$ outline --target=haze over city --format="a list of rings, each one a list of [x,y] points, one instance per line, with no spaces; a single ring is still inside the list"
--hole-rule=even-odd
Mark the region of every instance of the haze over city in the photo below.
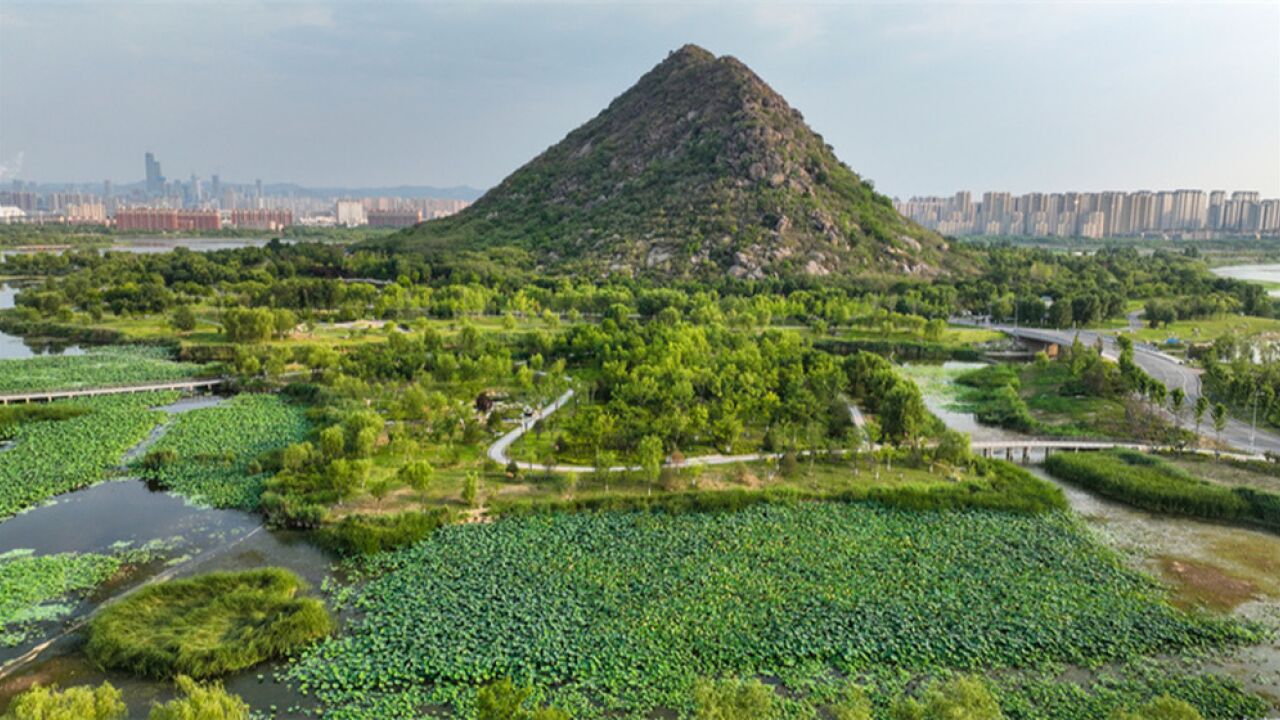
[[[958,190],[1044,191],[1202,188],[1280,193],[1280,5],[1269,2],[1207,5],[1046,3],[975,5],[644,3],[603,4],[297,3],[53,3],[7,0],[0,9],[0,160],[4,181],[141,181],[139,157],[147,149],[163,156],[171,177],[219,175],[228,182],[293,182],[313,186],[467,185],[486,189],[600,109],[665,52],[691,41],[744,60],[793,103],[846,161],[890,196],[948,195]]]

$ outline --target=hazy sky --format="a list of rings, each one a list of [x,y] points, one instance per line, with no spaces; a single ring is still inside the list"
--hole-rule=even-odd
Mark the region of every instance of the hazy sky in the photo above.
[[[219,173],[229,181],[293,181],[311,185],[466,184],[485,188],[592,116],[673,49],[689,41],[743,60],[792,103],[853,168],[893,195],[948,193],[957,189],[1055,190],[1245,188],[1280,197],[1280,3],[1150,3],[819,4],[637,3],[183,2],[76,2],[0,0],[0,164],[27,180],[134,181],[143,177],[142,153],[154,150],[170,178]]]

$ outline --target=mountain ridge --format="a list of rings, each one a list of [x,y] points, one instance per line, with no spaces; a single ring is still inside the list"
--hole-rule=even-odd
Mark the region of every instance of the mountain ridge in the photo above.
[[[592,119],[516,170],[461,213],[425,223],[373,245],[441,257],[458,251],[507,252],[514,249],[542,270],[588,271],[593,273],[690,277],[726,274],[743,279],[792,274],[817,275],[852,272],[882,272],[927,277],[943,272],[948,248],[943,238],[900,217],[886,198],[835,157],[833,149],[805,124],[803,116],[744,64],[731,56],[719,57],[693,44],[674,51]]]

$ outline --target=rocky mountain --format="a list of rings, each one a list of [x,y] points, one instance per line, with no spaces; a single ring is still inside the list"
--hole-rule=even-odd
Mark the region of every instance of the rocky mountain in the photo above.
[[[672,53],[590,121],[516,171],[458,215],[422,224],[375,244],[440,257],[461,251],[525,258],[539,270],[704,278],[721,274],[751,278],[770,275],[872,272],[928,276],[944,271],[948,247],[941,237],[900,217],[888,199],[836,158],[831,147],[806,125],[801,114],[740,61],[688,45]]]

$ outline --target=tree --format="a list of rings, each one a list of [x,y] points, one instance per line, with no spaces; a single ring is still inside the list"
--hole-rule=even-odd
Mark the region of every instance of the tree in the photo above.
[[[928,412],[918,388],[914,383],[907,381],[900,381],[890,390],[881,403],[880,416],[882,433],[896,446],[908,441],[914,441],[923,431],[928,416]]]
[[[1186,399],[1186,392],[1180,387],[1175,387],[1170,393],[1170,404],[1177,424],[1180,429],[1182,418],[1181,413],[1185,405]]]
[[[531,709],[527,707],[532,692],[532,688],[515,686],[508,677],[481,687],[477,693],[477,720],[569,720],[569,715],[564,711],[550,707],[535,707]]]
[[[1220,443],[1221,441],[1221,436],[1226,427],[1228,414],[1226,406],[1221,403],[1216,403],[1213,407],[1212,414],[1213,424]]]
[[[774,692],[758,680],[747,681],[728,678],[720,681],[699,681],[694,689],[695,717],[699,720],[763,720],[772,716],[773,710]]]
[[[649,485],[648,494],[651,494],[653,485],[658,479],[661,473],[664,452],[661,440],[653,435],[646,435],[638,445],[637,452],[645,479]]]
[[[465,503],[470,507],[476,507],[478,502],[480,490],[480,477],[478,472],[474,471],[468,471],[465,478],[462,497]]]
[[[78,686],[59,691],[56,685],[44,686],[37,684],[14,699],[4,720],[119,720],[126,716],[127,708],[122,699],[122,693],[108,682],[96,687]]]
[[[1194,419],[1195,421],[1196,435],[1199,436],[1201,427],[1204,417],[1210,406],[1209,400],[1205,396],[1201,395],[1196,400],[1193,406]]]
[[[1152,700],[1134,711],[1124,709],[1113,712],[1110,717],[1111,720],[1202,720],[1202,715],[1195,707],[1184,701],[1167,695],[1162,695]]]
[[[958,465],[968,460],[971,452],[969,434],[949,429],[942,433],[934,450],[934,459],[954,465]]]
[[[322,430],[319,434],[319,442],[322,453],[326,458],[331,460],[341,458],[345,450],[345,435],[341,426],[333,425]]]
[[[250,708],[240,697],[227,692],[218,684],[200,685],[187,676],[179,676],[176,683],[184,695],[167,703],[154,705],[149,714],[149,720],[248,720],[250,716]]]
[[[170,324],[176,331],[183,332],[189,332],[195,329],[197,324],[197,319],[195,313],[189,305],[179,305],[173,312],[170,319]]]
[[[399,479],[424,498],[427,491],[435,474],[435,469],[430,463],[424,460],[417,460],[407,464],[398,471]]]

